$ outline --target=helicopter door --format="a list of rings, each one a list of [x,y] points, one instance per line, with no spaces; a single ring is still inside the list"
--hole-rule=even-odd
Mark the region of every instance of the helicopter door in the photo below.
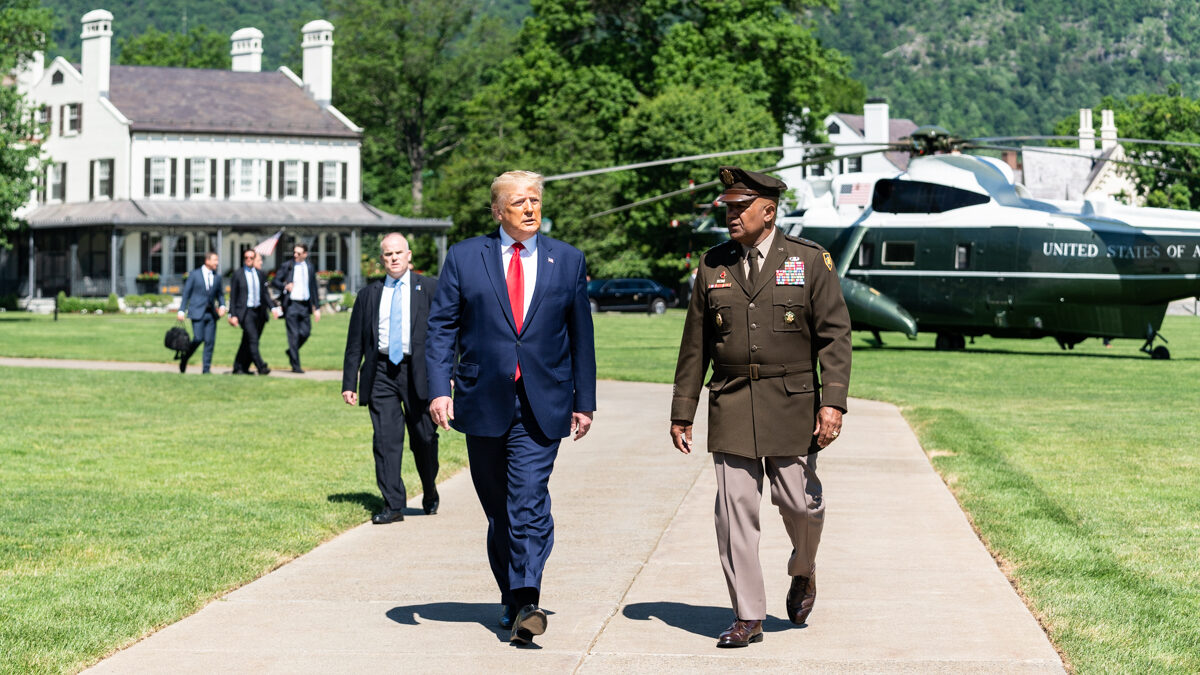
[[[989,228],[987,244],[985,249],[979,251],[978,259],[979,265],[978,269],[991,273],[984,277],[986,283],[985,294],[987,305],[993,317],[993,323],[998,328],[1007,328],[1012,317],[1010,312],[1016,301],[1016,287],[1013,278],[1009,275],[1016,270],[1019,245],[1019,228],[1014,226],[997,226]]]

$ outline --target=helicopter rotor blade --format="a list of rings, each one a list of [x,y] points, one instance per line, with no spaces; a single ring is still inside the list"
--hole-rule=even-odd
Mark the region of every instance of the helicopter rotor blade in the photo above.
[[[889,150],[904,150],[909,148],[905,144],[887,143],[862,143],[829,143],[786,145],[718,152],[686,156],[572,172],[544,177],[543,182],[563,180],[627,170],[632,170],[670,164],[702,160],[722,157],[797,149],[828,149],[838,147],[846,147],[867,146],[875,148],[887,145]]]
[[[1052,140],[1079,141],[1077,136],[1034,135],[1030,136],[1011,136],[981,137],[965,139],[968,143],[981,142],[1015,141]],[[1114,140],[1122,143],[1176,147],[1195,147],[1200,148],[1200,142],[1173,141],[1146,139],[1124,138],[1119,137]]]
[[[585,216],[584,221],[628,210],[666,199],[717,185],[720,181],[709,181],[627,204]],[[833,160],[855,158],[877,153],[892,151],[892,147],[871,150],[858,153],[842,155],[825,155],[799,162],[778,166],[767,167],[759,170],[761,172],[773,172],[789,168],[825,163]],[[881,144],[870,144],[877,147]]]
[[[1150,169],[1167,173],[1196,177],[1200,177],[1200,173],[1147,163],[1125,160],[1106,159],[1098,161],[1110,162],[1116,164]],[[999,146],[976,144],[965,146],[970,149],[1006,151],[1019,151],[1023,148],[1015,146]],[[1093,158],[1064,151],[1060,152],[1054,152],[1053,149],[1039,148],[1037,152],[1046,154],[1092,160]]]

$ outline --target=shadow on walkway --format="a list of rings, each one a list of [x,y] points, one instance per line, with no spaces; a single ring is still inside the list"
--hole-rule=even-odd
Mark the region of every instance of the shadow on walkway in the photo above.
[[[646,602],[627,605],[622,612],[625,617],[633,620],[646,621],[654,617],[668,625],[698,635],[715,638],[733,622],[734,618],[728,607],[700,606],[676,602]],[[773,632],[798,628],[789,621],[768,615],[762,626],[765,632]]]

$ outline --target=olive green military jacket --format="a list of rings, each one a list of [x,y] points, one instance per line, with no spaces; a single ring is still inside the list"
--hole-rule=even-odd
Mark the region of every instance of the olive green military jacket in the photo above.
[[[714,371],[709,384],[708,450],[749,457],[806,455],[819,450],[813,433],[818,409],[824,405],[846,410],[851,360],[851,323],[831,257],[819,244],[777,232],[758,275],[756,288],[750,288],[743,269],[741,245],[732,240],[706,251],[700,263],[687,316],[675,373],[671,420],[691,424],[698,404],[700,390],[710,363]],[[820,381],[815,367],[819,363]]]

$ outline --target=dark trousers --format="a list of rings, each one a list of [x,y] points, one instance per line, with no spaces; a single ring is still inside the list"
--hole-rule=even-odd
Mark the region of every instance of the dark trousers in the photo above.
[[[386,506],[394,510],[402,510],[408,500],[401,472],[405,433],[406,427],[410,436],[409,443],[423,491],[423,506],[428,509],[438,497],[435,479],[439,470],[438,454],[438,440],[436,428],[428,412],[428,402],[416,397],[409,356],[400,364],[393,364],[381,355],[377,369],[368,407],[373,426],[373,445],[377,482]]]
[[[260,354],[259,347],[260,336],[268,320],[268,311],[265,306],[261,305],[259,307],[247,309],[244,320],[239,323],[242,329],[242,339],[235,359],[234,372],[248,372],[252,362],[261,373],[267,366]]]
[[[487,546],[490,565],[501,593],[501,602],[507,605],[537,603],[544,567],[554,544],[553,523],[548,483],[561,439],[548,439],[539,428],[530,409],[523,385],[519,383],[513,422],[506,435],[499,437],[467,436],[466,440],[472,480],[488,521]]]
[[[284,315],[288,344],[288,356],[290,365],[294,368],[300,368],[299,349],[304,345],[311,333],[310,306],[306,302],[289,302]]]
[[[203,372],[208,373],[210,371],[215,342],[216,325],[217,319],[211,312],[205,312],[202,319],[192,319],[192,326],[193,332],[191,345],[184,358],[185,361],[191,357],[202,342],[205,346],[202,356]]]

